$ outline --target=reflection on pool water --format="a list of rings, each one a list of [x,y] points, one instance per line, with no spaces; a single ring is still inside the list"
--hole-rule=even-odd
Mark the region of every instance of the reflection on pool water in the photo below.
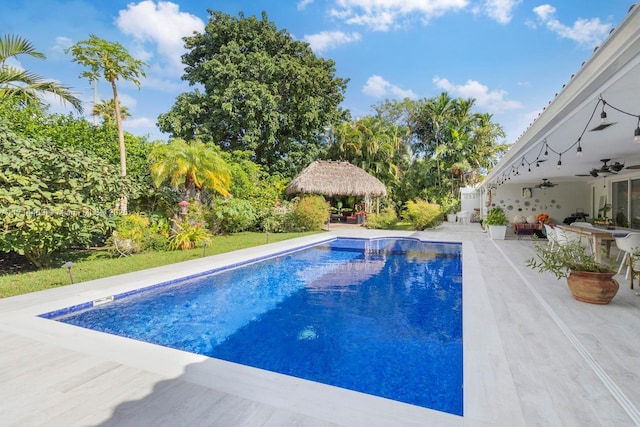
[[[414,239],[354,239],[340,238],[244,265],[138,291],[91,308],[67,309],[42,315],[62,322],[268,370],[459,415],[463,415],[462,292],[461,244],[424,242]]]

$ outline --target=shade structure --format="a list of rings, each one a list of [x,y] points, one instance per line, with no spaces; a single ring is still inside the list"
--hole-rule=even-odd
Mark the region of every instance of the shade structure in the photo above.
[[[339,196],[359,196],[367,198],[387,196],[386,188],[382,182],[362,169],[345,161],[327,161],[317,160],[312,163],[290,182],[286,189],[286,195],[303,194],[318,194],[330,197]]]

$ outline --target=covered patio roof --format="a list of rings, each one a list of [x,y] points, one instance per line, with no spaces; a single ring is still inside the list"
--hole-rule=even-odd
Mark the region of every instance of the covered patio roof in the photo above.
[[[610,159],[610,164],[617,161],[626,165],[617,176],[638,172],[640,161],[640,144],[634,142],[634,133],[640,125],[640,7],[635,4],[630,7],[627,17],[616,28],[612,29],[608,37],[559,91],[534,121],[515,142],[510,149],[490,172],[481,186],[509,183],[539,183],[545,178],[554,181],[576,181],[587,182],[597,180],[588,173],[603,166],[602,159]],[[595,131],[601,124],[601,113],[606,112],[606,127]],[[581,148],[581,157],[577,154]]]

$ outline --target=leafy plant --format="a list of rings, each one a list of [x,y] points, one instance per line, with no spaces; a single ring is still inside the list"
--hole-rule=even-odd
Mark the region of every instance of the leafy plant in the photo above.
[[[366,224],[367,228],[376,229],[388,229],[395,225],[398,221],[398,218],[394,208],[392,207],[386,207],[380,214],[372,213],[367,214]]]
[[[123,188],[121,178],[115,168],[102,160],[73,149],[63,150],[46,141],[22,138],[8,129],[0,119],[0,202],[0,230],[0,250],[6,252],[12,251],[25,256],[38,268],[47,266],[53,253],[66,248],[88,246],[96,236],[106,234],[114,225],[113,207]]]
[[[122,217],[118,220],[116,228],[110,240],[119,254],[128,255],[149,249],[160,250],[165,249],[167,245],[167,238],[169,229],[168,224],[165,218],[155,214],[149,216],[139,213],[134,213]]]
[[[282,202],[276,202],[276,205],[265,209],[261,215],[263,217],[261,226],[264,231],[275,233],[282,233],[291,231],[293,228],[293,209],[295,205],[292,202],[284,201]]]
[[[415,201],[408,201],[405,206],[405,210],[403,212],[403,218],[410,222],[415,230],[423,230],[427,228],[432,228],[442,223],[442,213],[440,205],[426,201],[426,200],[419,199]]]
[[[199,243],[210,243],[212,236],[206,227],[206,223],[202,222],[193,222],[186,220],[174,222],[176,232],[169,238],[169,246],[171,250],[182,249],[190,249],[195,247]]]
[[[222,199],[218,199],[213,202],[211,210],[207,217],[207,221],[215,233],[233,233],[247,230],[252,228],[257,218],[255,210],[251,203],[246,200],[235,198],[220,200]]]
[[[311,196],[305,196],[296,204],[293,210],[292,215],[295,227],[300,230],[320,230],[329,217],[329,203],[325,200],[323,196],[315,195]]]
[[[444,214],[449,213],[454,213],[460,210],[461,202],[459,198],[454,197],[450,194],[446,194],[439,199],[436,199],[438,203],[441,207],[441,209]]]
[[[486,225],[509,225],[509,220],[506,214],[502,208],[498,207],[494,207],[487,212],[487,218],[482,222]]]
[[[611,272],[611,268],[598,263],[592,255],[587,252],[585,247],[577,240],[573,240],[553,248],[549,245],[540,243],[535,244],[536,250],[536,257],[528,259],[526,262],[528,267],[539,270],[539,272],[548,271],[554,274],[558,279],[565,278],[573,271],[596,272],[600,273]]]

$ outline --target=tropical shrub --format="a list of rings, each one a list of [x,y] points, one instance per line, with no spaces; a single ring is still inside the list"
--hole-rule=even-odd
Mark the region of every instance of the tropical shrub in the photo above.
[[[211,210],[205,216],[210,227],[215,234],[226,233],[232,233],[244,231],[252,228],[255,224],[257,217],[256,211],[250,202],[246,200],[235,198],[229,199],[217,199],[212,202]]]
[[[500,207],[494,207],[487,212],[487,216],[483,223],[483,224],[488,225],[509,225],[509,220],[504,210]]]
[[[405,206],[405,210],[403,212],[403,218],[411,223],[413,228],[416,230],[423,230],[427,228],[432,228],[438,225],[442,222],[442,212],[441,207],[437,204],[429,202],[425,200],[419,199],[415,201],[408,201]]]
[[[460,210],[461,202],[459,198],[454,197],[449,193],[448,193],[436,199],[437,203],[440,205],[442,213],[445,214],[450,213],[454,213]]]
[[[207,230],[205,222],[193,222],[186,219],[174,221],[174,231],[169,240],[169,247],[171,250],[182,249],[188,249],[195,248],[200,243],[210,243],[211,239],[211,233]]]
[[[368,213],[367,215],[366,224],[367,228],[376,229],[387,229],[392,227],[397,223],[398,219],[395,209],[390,206],[386,208],[379,214],[373,213]]]
[[[294,227],[300,230],[320,230],[329,217],[329,203],[325,200],[323,196],[315,195],[310,195],[300,199],[293,209],[293,219]]]
[[[169,227],[166,218],[158,214],[145,215],[140,213],[134,213],[121,217],[117,222],[116,228],[110,240],[116,251],[121,254],[126,255],[143,251],[148,249],[157,250],[163,250],[167,248]]]
[[[109,240],[113,245],[116,252],[122,255],[128,255],[134,253],[140,252],[143,247],[143,243],[145,236],[148,232],[150,220],[138,213],[121,216],[117,223],[116,229]]]
[[[293,209],[296,204],[286,201],[281,202],[276,202],[275,205],[263,210],[261,214],[262,219],[261,222],[261,227],[263,231],[269,232],[280,233],[289,232],[293,230],[294,221],[293,216]]]

